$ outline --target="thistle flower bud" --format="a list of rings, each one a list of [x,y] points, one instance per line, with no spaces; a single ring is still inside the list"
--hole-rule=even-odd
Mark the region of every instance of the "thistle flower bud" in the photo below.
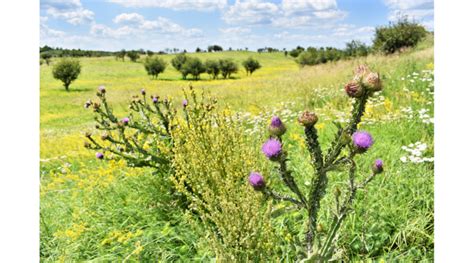
[[[128,125],[130,121],[131,120],[127,117],[126,117],[122,119],[122,121],[124,125]]]
[[[104,154],[100,152],[97,152],[96,154],[96,158],[101,159],[105,158],[104,157]]]
[[[357,82],[361,82],[370,72],[370,70],[368,66],[366,65],[360,65],[358,66],[357,66],[354,72],[354,78],[353,80]]]
[[[93,108],[96,113],[100,108],[101,104],[100,106],[100,103],[94,102],[93,104]]]
[[[260,173],[256,172],[251,172],[249,177],[248,180],[250,184],[254,189],[254,190],[259,191],[265,188],[265,182],[263,177]]]
[[[334,193],[336,198],[339,198],[341,194],[341,189],[340,191],[339,187],[336,187]]]
[[[84,134],[86,138],[90,138],[92,135],[92,133],[90,132],[85,132],[85,134]]]
[[[315,113],[307,111],[305,111],[299,116],[298,121],[299,123],[306,127],[311,127],[315,125],[317,123],[318,119],[317,115]]]
[[[105,86],[102,85],[98,87],[98,92],[102,94],[105,94],[106,92]]]
[[[366,85],[367,89],[371,91],[378,91],[382,90],[382,84],[378,73],[372,72],[365,77],[363,84]]]
[[[141,94],[144,95],[146,95],[146,91],[143,87],[141,90]]]
[[[90,99],[86,101],[84,105],[84,109],[85,107],[86,109],[90,107],[92,105],[92,101]]]
[[[376,161],[375,159],[373,166],[372,165],[372,170],[374,174],[379,174],[383,172],[383,161],[381,159],[377,159]]]
[[[271,122],[268,128],[270,134],[276,136],[282,136],[286,131],[286,127],[278,116],[274,116],[273,118],[272,116]]]
[[[87,141],[84,142],[84,147],[87,148],[91,147],[91,144]]]
[[[281,154],[282,152],[282,146],[280,142],[280,141],[277,140],[272,138],[268,140],[262,145],[262,151],[268,159],[273,160],[271,161],[276,161]]]
[[[373,139],[369,132],[360,131],[358,132],[353,133],[352,138],[353,144],[355,148],[357,153],[362,153],[368,150],[373,144]]]
[[[344,88],[348,96],[356,98],[361,97],[364,91],[363,86],[360,85],[358,81],[353,80],[346,84]]]
[[[185,109],[188,105],[188,103],[187,99],[184,99],[182,102],[183,109],[184,107]]]

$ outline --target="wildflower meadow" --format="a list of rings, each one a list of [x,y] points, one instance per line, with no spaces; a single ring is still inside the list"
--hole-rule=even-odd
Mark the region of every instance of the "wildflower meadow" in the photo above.
[[[75,58],[72,75],[58,65],[67,61],[55,56],[40,66],[40,149],[40,257],[43,262],[330,262],[432,262],[434,255],[434,80],[433,35],[428,33],[417,45],[389,54],[378,52],[303,65],[285,51],[259,52],[242,50],[210,52],[189,52],[185,54],[160,54],[158,60],[131,53],[127,61],[125,51],[116,54]],[[300,59],[324,52],[307,49]]]

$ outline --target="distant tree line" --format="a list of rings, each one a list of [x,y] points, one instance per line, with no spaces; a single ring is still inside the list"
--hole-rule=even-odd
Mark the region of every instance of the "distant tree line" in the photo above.
[[[373,45],[369,46],[359,41],[352,40],[351,42],[347,43],[345,49],[339,49],[332,47],[323,47],[319,48],[311,47],[305,48],[298,46],[287,54],[295,58],[296,58],[296,62],[301,65],[315,65],[337,60],[363,56],[366,56],[371,53],[376,52],[380,52],[384,54],[391,54],[406,48],[414,47],[426,36],[427,32],[423,26],[414,21],[409,21],[406,17],[398,20],[399,22],[391,23],[387,26],[383,26],[376,28],[375,36],[373,41]]]

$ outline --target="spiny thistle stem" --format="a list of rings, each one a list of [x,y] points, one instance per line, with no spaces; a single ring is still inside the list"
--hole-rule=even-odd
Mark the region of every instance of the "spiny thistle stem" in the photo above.
[[[307,203],[306,199],[304,196],[297,185],[291,173],[287,168],[287,164],[286,163],[287,159],[285,153],[282,153],[282,154],[278,160],[279,166],[279,172],[282,179],[288,188],[296,194],[302,204],[303,203],[306,207]]]

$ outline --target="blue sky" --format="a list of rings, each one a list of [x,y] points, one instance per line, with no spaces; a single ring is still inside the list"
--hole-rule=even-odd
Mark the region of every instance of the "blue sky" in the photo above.
[[[293,48],[298,45],[305,46],[327,46],[344,47],[345,43],[353,39],[370,43],[376,26],[385,25],[403,15],[418,21],[429,29],[433,30],[433,0],[266,0],[102,0],[40,0],[40,44],[58,47],[103,50],[135,49],[142,48],[156,51],[174,47],[193,51],[198,47],[204,48],[212,44],[218,44],[225,48],[247,48],[254,50],[265,46],[279,48]]]

